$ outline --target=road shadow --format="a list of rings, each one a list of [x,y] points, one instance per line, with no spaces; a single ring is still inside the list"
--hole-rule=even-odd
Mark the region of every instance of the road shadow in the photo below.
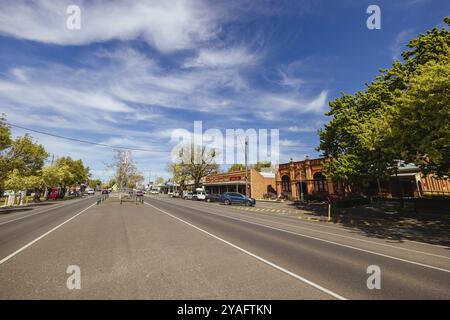
[[[1,208],[0,209],[0,215],[5,214],[7,214],[15,212],[30,211],[38,207],[50,205],[53,205],[57,202],[52,203],[47,202],[43,203],[35,203],[24,206],[3,207]]]
[[[402,209],[394,207],[390,205],[364,205],[350,208],[332,208],[332,221],[345,227],[353,228],[353,231],[368,237],[383,239],[394,242],[402,242],[406,240],[422,242],[437,245],[441,245],[450,247],[450,215],[443,213],[432,213],[418,212],[411,207],[407,207]],[[296,208],[318,217],[328,216],[328,204],[324,203],[292,203]]]

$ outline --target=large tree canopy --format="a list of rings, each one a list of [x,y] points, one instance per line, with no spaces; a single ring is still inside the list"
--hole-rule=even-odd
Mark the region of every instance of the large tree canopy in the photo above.
[[[418,165],[426,172],[433,172],[441,176],[449,176],[449,124],[450,120],[449,107],[449,83],[450,31],[446,28],[435,28],[421,35],[409,42],[408,49],[402,53],[403,61],[395,61],[390,69],[382,70],[372,83],[366,85],[365,90],[352,95],[344,94],[330,103],[330,110],[326,115],[333,118],[320,132],[320,145],[318,149],[332,159],[325,166],[326,174],[331,178],[362,187],[375,178],[379,178],[390,175],[396,170],[398,160],[412,161]],[[450,26],[450,18],[444,18],[445,23]]]
[[[6,122],[6,116],[1,114],[0,119],[0,191],[5,189],[18,191],[28,189],[40,189],[44,187],[59,186],[67,187],[86,182],[90,175],[89,168],[84,166],[82,160],[74,160],[69,157],[62,157],[57,159],[52,165],[44,166],[48,154],[42,145],[34,141],[31,136],[27,134],[21,137],[12,138],[9,127]]]

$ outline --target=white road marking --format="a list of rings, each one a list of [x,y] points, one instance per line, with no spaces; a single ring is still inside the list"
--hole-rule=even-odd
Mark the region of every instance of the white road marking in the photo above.
[[[312,228],[303,227],[298,225],[292,225],[285,223],[280,222],[261,218],[252,216],[246,216],[236,212],[237,215],[241,217],[263,221],[268,223],[272,223],[290,227],[295,228],[316,232],[339,237],[351,239],[357,241],[369,243],[381,246],[385,246],[388,247],[422,254],[450,260],[450,257],[440,255],[421,251],[397,246],[363,239],[353,237],[339,234],[331,232],[323,231]],[[229,217],[217,213],[215,214],[225,217]],[[251,222],[251,221],[243,219],[245,221]]]
[[[51,210],[56,209],[64,206],[62,205],[58,205],[60,206],[49,208],[46,209],[48,210],[45,210],[37,212],[27,215],[21,216],[17,218],[5,221],[0,223],[0,225],[8,224],[8,223],[24,219],[30,217],[34,216],[35,215],[47,212]]]
[[[51,210],[63,207],[67,205],[73,204],[79,202],[83,201],[81,200],[87,200],[84,198],[80,199],[72,200],[67,200],[66,202],[57,204],[48,208],[42,208],[44,210],[39,210],[40,208],[38,208],[34,209],[39,211],[35,213],[26,212],[21,215],[17,218],[9,220],[6,219],[9,218],[13,218],[20,214],[19,212],[18,214],[11,217],[2,217],[5,219],[1,219],[0,225],[2,225],[19,220],[33,216],[37,214],[39,214],[47,212]],[[5,221],[2,220],[7,220]]]
[[[0,260],[0,265],[7,261],[16,255],[32,245],[49,234],[56,230],[65,224],[72,220],[86,211],[93,206],[97,204],[93,202],[93,204],[79,212],[70,218],[53,228],[42,235],[33,240],[14,252]]]
[[[274,227],[254,222],[244,220],[236,218],[215,213],[209,212],[210,214],[219,216],[247,223],[252,224],[271,229],[291,234],[296,235],[307,238],[336,245],[363,252],[388,258],[399,261],[432,269],[448,273],[450,273],[450,270],[417,262],[409,260],[388,255],[369,250],[364,249],[355,247],[350,245],[343,244],[329,240],[307,235],[300,233]]]
[[[332,296],[337,299],[342,300],[347,300],[346,298],[338,294],[315,283],[307,279],[292,272],[265,259],[242,248],[209,232],[190,223],[169,213],[146,202],[144,203],[165,214],[175,219],[188,225],[193,228],[206,234],[250,256],[268,265],[301,281],[327,294]]]
[[[36,213],[42,213],[52,209],[61,207],[63,205],[55,205],[57,206],[52,206],[50,209],[49,207],[43,208],[30,209],[26,212],[17,212],[16,214],[12,213],[11,214],[7,214],[7,216],[1,217],[0,220],[1,221],[0,225],[4,223],[5,220],[7,224],[7,222],[16,220],[14,218],[19,217],[19,218],[27,216],[31,216],[32,215],[28,215],[34,210],[39,211],[32,214],[34,215]],[[15,220],[9,220],[7,219],[12,218]]]
[[[393,248],[422,254],[450,260],[450,257],[445,256],[413,249],[405,248],[393,245],[362,239],[330,232],[323,231],[313,228],[308,228],[300,226],[296,224],[292,225],[276,221],[265,219],[259,217],[242,215],[241,211],[234,211],[235,214],[242,217],[263,221],[296,228],[327,234],[340,237],[348,238],[354,240]],[[295,221],[304,224],[312,225],[315,227],[326,227],[342,231],[345,231],[345,229],[334,227],[314,224],[310,222],[304,221]],[[445,246],[424,243],[405,239],[405,241],[411,242],[444,248],[450,248]],[[230,217],[218,214],[216,214],[225,217]],[[169,202],[168,200],[164,202]]]

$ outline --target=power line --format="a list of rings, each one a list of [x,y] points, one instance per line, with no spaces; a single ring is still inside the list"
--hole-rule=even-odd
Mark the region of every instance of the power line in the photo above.
[[[67,140],[94,145],[116,149],[131,150],[135,151],[154,152],[168,153],[170,151],[154,150],[130,147],[116,146],[100,143],[98,143],[90,141],[73,138],[50,133],[32,129],[17,125],[6,122],[9,126],[22,129],[28,131],[37,133],[54,137]]]

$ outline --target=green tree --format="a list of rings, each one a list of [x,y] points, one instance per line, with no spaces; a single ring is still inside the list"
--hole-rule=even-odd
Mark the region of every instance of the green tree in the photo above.
[[[81,159],[77,160],[73,160],[71,157],[67,156],[68,157],[62,157],[57,159],[55,163],[56,163],[56,167],[59,167],[63,176],[63,181],[61,181],[61,186],[65,187],[70,186],[78,185],[87,181],[90,176],[89,167],[85,167]]]
[[[102,181],[99,179],[95,179],[93,180],[89,180],[89,183],[88,184],[90,188],[96,188],[98,186],[102,186]]]
[[[167,166],[167,170],[171,175],[173,179],[173,181],[179,184],[181,190],[185,190],[186,186],[186,184],[190,178],[190,175],[188,171],[188,167],[180,163],[169,163]]]
[[[8,162],[7,166],[10,171],[16,169],[25,176],[38,174],[36,173],[41,170],[48,155],[43,146],[33,141],[31,137],[27,133],[25,136],[16,138],[12,141],[11,145],[8,149],[5,156]]]
[[[241,171],[245,170],[245,165],[238,163],[236,163],[232,165],[228,170],[229,174],[231,172],[237,171]]]
[[[257,163],[251,166],[254,169],[259,172],[264,168],[272,168],[272,163],[269,161],[257,161]],[[245,166],[244,169],[245,171]]]
[[[158,177],[155,179],[155,183],[156,185],[159,184],[163,184],[165,181],[166,180],[162,177]]]
[[[195,188],[199,187],[201,179],[209,175],[210,174],[218,172],[219,166],[215,161],[217,155],[214,149],[208,149],[204,146],[197,146],[193,144],[191,145],[187,145],[181,148],[180,147],[178,159],[174,162],[181,165],[189,177],[193,180]]]
[[[325,172],[327,176],[363,190],[369,181],[389,176],[397,170],[397,160],[415,160],[426,155],[429,160],[442,164],[448,149],[442,148],[448,140],[448,115],[445,108],[440,111],[441,121],[436,123],[436,117],[430,109],[441,107],[442,101],[448,101],[444,88],[448,83],[444,70],[449,58],[450,32],[445,28],[435,28],[421,35],[409,42],[408,49],[402,53],[403,61],[395,61],[390,69],[382,70],[372,83],[366,85],[366,89],[353,95],[344,94],[330,103],[330,110],[326,115],[332,117],[331,121],[319,131],[320,139],[319,149],[331,160],[325,164]],[[418,150],[409,145],[414,144],[420,145],[425,136],[436,137],[441,134],[441,138],[435,143],[436,147]],[[429,105],[428,112],[422,112],[409,118],[405,113],[412,110],[420,102],[421,106]],[[414,89],[422,85],[431,74],[437,79],[426,89]],[[439,173],[445,171],[445,167],[440,169],[429,161],[429,169]],[[450,19],[445,17],[444,22],[449,25]],[[423,122],[419,127],[415,127],[419,121]],[[428,70],[434,65],[437,70]],[[447,120],[447,127],[443,124]],[[438,147],[442,153],[438,154]],[[437,130],[440,125],[444,126]]]
[[[3,113],[0,117],[0,193],[1,195],[5,187],[4,182],[8,172],[9,168],[7,159],[5,155],[5,151],[10,147],[12,141],[11,138],[11,134],[9,126],[6,123],[6,118]]]
[[[0,189],[11,189],[17,191],[21,190],[34,189],[41,185],[41,177],[40,179],[41,170],[48,155],[43,146],[33,141],[31,137],[27,135],[12,140],[9,138],[8,129],[5,128],[3,123],[3,130],[0,130],[5,137],[6,140],[10,140],[8,143],[2,143],[3,150],[0,151],[0,163],[1,167],[0,172]]]
[[[18,169],[15,169],[9,173],[7,178],[5,181],[5,187],[7,190],[11,190],[16,192],[22,190],[23,190],[24,186],[23,176]]]
[[[407,89],[401,92],[394,100],[393,104],[397,107],[395,119],[393,123],[392,142],[400,152],[402,159],[418,164],[425,173],[432,172],[439,176],[450,176],[450,59],[445,63],[440,64],[434,61],[430,61],[424,65],[419,67],[416,74],[410,80]]]

